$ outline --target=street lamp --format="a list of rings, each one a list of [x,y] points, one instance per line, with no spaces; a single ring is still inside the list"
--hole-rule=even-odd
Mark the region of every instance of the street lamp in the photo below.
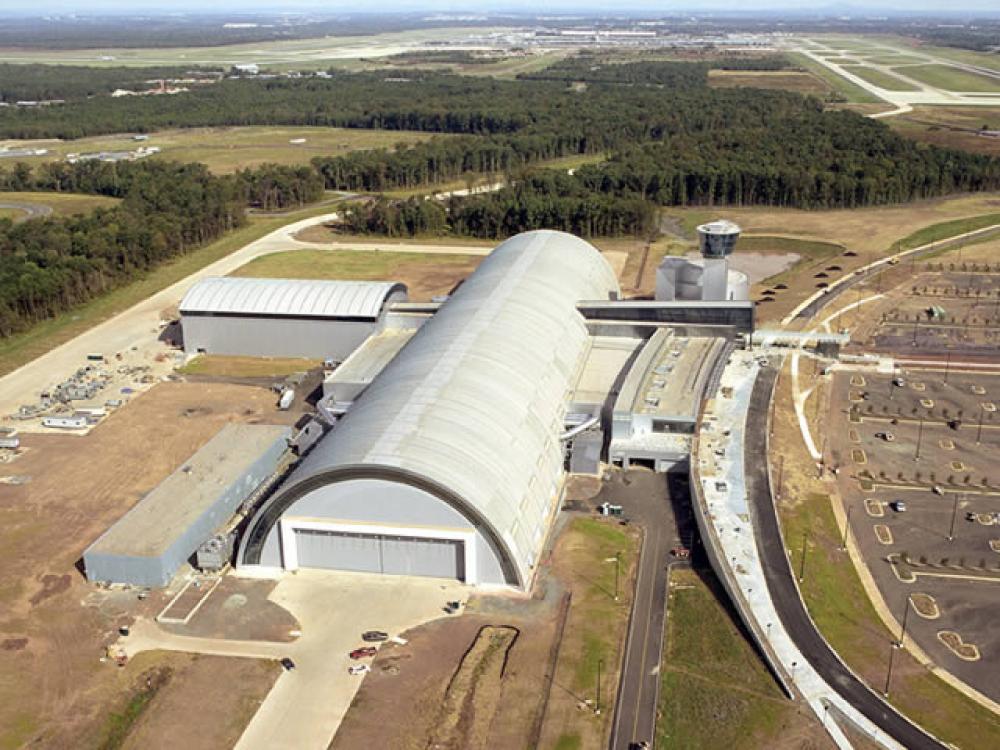
[[[620,560],[621,551],[616,552],[614,557],[606,558],[603,562],[610,563],[615,563],[615,574],[614,597],[616,603],[619,599]]]
[[[948,540],[953,541],[954,537],[957,514],[959,506],[959,497],[958,493],[954,493],[954,503]]]

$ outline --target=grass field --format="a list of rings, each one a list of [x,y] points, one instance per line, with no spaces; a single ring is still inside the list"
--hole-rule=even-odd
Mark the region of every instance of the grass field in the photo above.
[[[189,375],[203,375],[225,377],[284,377],[294,373],[307,371],[322,363],[315,360],[292,358],[264,358],[216,355],[199,355],[177,370],[179,373]]]
[[[886,119],[885,123],[901,134],[920,142],[994,156],[1000,156],[1000,138],[983,136],[976,133],[984,126],[990,130],[1000,130],[1000,102],[997,107],[955,107],[933,106],[915,107],[912,113]]]
[[[829,88],[842,96],[847,102],[858,103],[879,103],[879,99],[863,88],[848,81],[825,66],[800,53],[788,53],[789,58],[798,66],[809,72],[824,82]]]
[[[878,690],[884,685],[891,646],[895,636],[886,629],[874,609],[850,560],[840,548],[842,535],[832,510],[828,486],[816,478],[814,467],[803,447],[791,404],[791,379],[785,371],[777,391],[774,438],[770,448],[771,456],[784,455],[784,491],[779,510],[783,533],[794,563],[799,565],[804,542],[807,550],[803,577],[800,587],[809,612],[826,639],[854,671]],[[904,651],[895,657],[891,701],[908,716],[942,739],[966,750],[988,750],[1000,746],[1000,719],[947,685],[920,665]],[[813,435],[823,428],[812,420]],[[812,401],[807,404],[807,414],[813,414]]]
[[[911,78],[947,91],[1000,93],[1000,80],[979,75],[945,65],[929,64],[909,66],[900,71]]]
[[[13,370],[170,285],[283,225],[311,216],[329,212],[329,205],[324,205],[300,210],[277,218],[264,218],[252,219],[249,224],[213,243],[190,253],[162,266],[131,283],[62,315],[38,324],[28,331],[0,341],[0,376]]]
[[[986,214],[943,222],[928,226],[914,232],[900,240],[898,244],[899,249],[904,250],[921,246],[926,244],[994,225],[1000,224],[1000,213]]]
[[[606,746],[612,718],[615,693],[631,599],[631,577],[638,549],[636,533],[596,518],[573,518],[559,542],[560,568],[571,581],[572,600],[553,681],[561,687],[551,695],[542,736],[541,747],[594,748]],[[593,700],[596,694],[597,672],[602,661],[603,665],[600,701],[602,712],[598,717],[591,710],[581,714],[578,703],[582,700]],[[612,560],[620,553],[623,595],[616,601],[613,596],[617,566]]]
[[[917,64],[927,61],[923,58],[920,58],[903,54],[897,54],[886,53],[882,54],[877,54],[864,57],[862,61],[878,65],[898,65]]]
[[[448,293],[477,267],[483,257],[463,254],[430,254],[398,252],[339,250],[295,250],[260,257],[236,270],[232,275],[271,278],[299,278],[355,280],[388,280],[401,281],[408,286],[410,300],[428,300],[435,296]]]
[[[917,87],[895,76],[876,69],[861,65],[843,65],[845,71],[852,73],[874,85],[890,91],[914,91],[919,90]]]
[[[731,750],[754,750],[761,747],[791,746],[806,733],[812,733],[815,742],[823,730],[807,715],[798,713],[795,704],[788,701],[737,624],[726,602],[726,595],[710,570],[681,570],[672,571],[661,679],[660,705],[656,747],[665,749],[724,748]]]
[[[787,71],[728,71],[714,70],[709,72],[709,85],[714,88],[723,88],[746,87],[783,90],[809,95],[824,96],[833,90],[828,83],[809,72]]]
[[[61,160],[69,153],[133,150],[139,146],[158,146],[161,154],[150,158],[168,158],[188,162],[203,162],[216,173],[230,173],[238,169],[257,166],[263,163],[276,163],[290,165],[308,164],[315,156],[336,156],[360,150],[387,148],[428,140],[434,134],[403,131],[349,129],[318,127],[266,127],[262,126],[178,129],[150,133],[147,141],[135,142],[131,134],[100,136],[71,141],[44,140],[38,141],[4,141],[12,147],[27,146],[49,149],[48,155],[26,160],[30,163]],[[299,139],[305,139],[304,143],[290,143]]]
[[[36,206],[50,209],[52,215],[68,215],[85,213],[96,208],[115,206],[119,199],[109,197],[75,194],[38,192],[0,192],[0,204],[9,203]],[[0,209],[0,217],[6,217],[16,220],[27,218],[31,213],[26,209],[14,208],[8,209]]]

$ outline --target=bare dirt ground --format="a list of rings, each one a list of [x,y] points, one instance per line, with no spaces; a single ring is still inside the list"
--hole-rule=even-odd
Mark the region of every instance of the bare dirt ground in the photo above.
[[[140,665],[120,670],[97,661],[119,627],[140,612],[152,617],[165,603],[165,597],[156,592],[140,603],[133,592],[102,592],[86,583],[76,565],[84,549],[228,421],[292,422],[297,414],[276,412],[272,393],[264,389],[220,384],[161,383],[104,421],[87,436],[24,435],[25,452],[13,465],[26,482],[18,485],[0,485],[0,640],[17,644],[0,651],[0,747],[17,747],[29,741],[36,748],[80,747],[68,738],[100,736],[109,706],[120,702],[140,673]],[[236,684],[241,690],[255,688],[246,682]],[[229,685],[223,675],[218,684]]]
[[[592,546],[585,556],[599,549],[591,536],[571,530],[559,534],[530,599],[506,595],[474,595],[462,616],[431,623],[406,633],[407,645],[383,645],[330,747],[334,750],[352,750],[363,747],[390,747],[405,750],[425,750],[446,726],[447,747],[522,750],[527,747],[562,747],[563,725],[572,724],[582,735],[576,748],[601,748],[611,710],[596,718],[571,685],[572,675],[581,668],[580,651],[593,646],[578,637],[589,612],[599,611],[582,606],[577,614],[571,604],[565,621],[565,593],[572,594],[571,600],[585,601],[593,585],[588,572],[597,566],[592,561],[583,569],[578,565],[582,547]],[[452,704],[444,700],[450,683],[484,625],[515,627],[519,634],[510,649],[499,682],[486,668],[464,702]],[[616,687],[619,656],[605,660],[604,705],[610,706]],[[631,591],[631,571],[622,570],[622,591]],[[621,617],[618,626],[618,649],[624,636],[625,617]],[[627,616],[629,598],[623,594],[618,609]]]
[[[149,750],[153,748],[230,748],[237,742],[245,727],[267,694],[282,668],[276,662],[200,655],[174,654],[172,658],[172,672],[166,684],[156,693],[122,745],[122,750]]]

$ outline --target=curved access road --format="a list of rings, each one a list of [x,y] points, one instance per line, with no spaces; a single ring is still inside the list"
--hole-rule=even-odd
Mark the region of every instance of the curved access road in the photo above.
[[[18,221],[33,218],[43,217],[52,214],[53,210],[51,206],[37,203],[0,201],[0,209],[10,209],[22,211],[26,214],[22,219],[18,219]]]
[[[846,666],[819,632],[808,613],[800,596],[786,552],[772,496],[767,467],[767,449],[768,411],[777,369],[767,368],[755,383],[746,422],[745,459],[746,492],[755,517],[759,553],[772,600],[788,633],[816,671],[850,704],[908,750],[947,750],[946,746],[908,720],[868,687]]]

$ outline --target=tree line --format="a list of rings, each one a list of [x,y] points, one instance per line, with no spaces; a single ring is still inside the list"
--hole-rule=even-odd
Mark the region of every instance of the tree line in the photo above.
[[[210,75],[210,69],[199,69],[192,71],[190,67],[116,67],[100,68],[66,65],[26,64],[0,64],[0,102],[55,100],[77,100],[112,92],[117,89],[136,90],[151,88],[150,80]]]
[[[204,165],[151,160],[119,163],[90,162],[46,164],[33,171],[22,163],[9,170],[0,170],[0,190],[28,191],[37,190],[98,194],[122,199],[118,205],[81,215],[38,218],[16,223],[0,218],[0,336],[7,337],[124,284],[156,266],[214,240],[243,223],[248,201],[269,209],[313,201],[322,193],[319,175],[307,168],[296,169],[271,165],[223,177],[212,175]]]
[[[655,225],[655,211],[651,203],[640,199],[593,193],[581,183],[568,175],[550,170],[541,170],[514,181],[508,186],[492,193],[449,198],[446,204],[436,200],[418,197],[393,201],[383,198],[367,203],[353,205],[344,212],[343,227],[350,232],[394,236],[411,236],[448,230],[457,235],[496,239],[535,229],[557,229],[586,237],[601,236],[638,236],[648,234]]]

